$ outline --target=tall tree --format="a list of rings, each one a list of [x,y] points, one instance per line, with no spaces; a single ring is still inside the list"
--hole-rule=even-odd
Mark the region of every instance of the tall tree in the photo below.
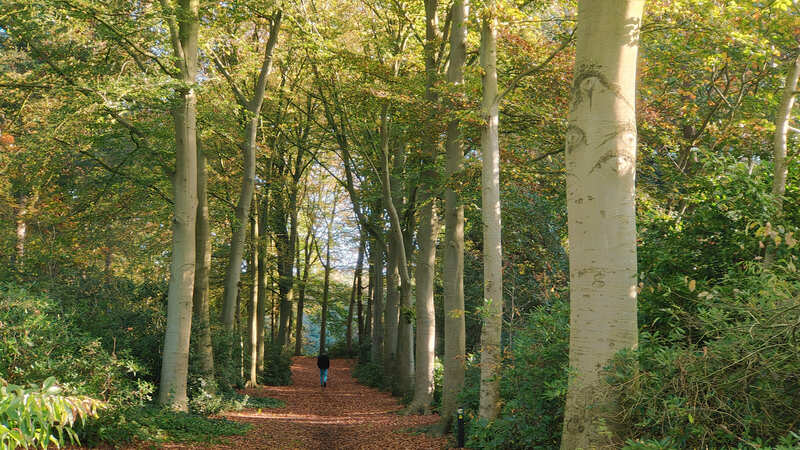
[[[617,351],[637,346],[637,261],[635,215],[636,122],[635,107],[636,65],[644,0],[617,0],[602,2],[581,0],[579,4],[576,57],[566,141],[567,194],[570,277],[570,329],[569,362],[576,375],[569,380],[562,441],[562,449],[603,447],[609,442],[600,419],[601,411],[613,409],[614,399],[600,372]]]
[[[238,294],[243,252],[251,203],[255,187],[256,153],[256,144],[261,110],[265,95],[268,78],[272,68],[273,52],[277,42],[282,16],[280,9],[271,18],[268,41],[265,46],[264,55],[259,74],[250,98],[246,98],[218,56],[214,58],[215,65],[228,82],[242,111],[246,125],[241,146],[244,159],[244,168],[240,193],[233,223],[230,256],[226,271],[224,286],[223,321],[226,331],[230,333],[234,328],[236,298]]]
[[[172,250],[172,257],[168,295],[167,322],[161,371],[161,381],[159,393],[159,403],[171,408],[184,411],[188,409],[188,400],[186,392],[192,311],[192,300],[195,272],[195,232],[197,208],[197,187],[196,96],[195,87],[198,65],[199,0],[180,0],[176,8],[167,0],[161,0],[163,11],[167,17],[172,48],[179,72],[178,79],[182,86],[177,90],[178,98],[173,113],[175,129],[176,153],[175,171],[173,177],[174,207]]]
[[[354,272],[353,282],[347,318],[346,329],[346,346],[348,354],[352,354],[353,330],[353,322],[357,299],[360,302],[361,279],[363,267],[363,262],[366,242],[363,233],[360,233],[359,243],[359,247],[356,266]],[[300,317],[298,313],[298,322]],[[360,318],[360,311],[359,313],[359,320]],[[358,306],[360,309],[360,304]]]
[[[503,306],[502,283],[501,210],[500,204],[499,165],[499,114],[496,57],[496,3],[491,0],[486,5],[487,10],[483,20],[481,34],[480,64],[483,71],[483,88],[481,108],[482,127],[481,132],[482,162],[482,204],[484,267],[484,316],[481,334],[481,368],[479,417],[490,420],[497,416],[499,409],[499,371],[502,359],[500,350]]]
[[[304,240],[304,246],[303,250],[304,254],[304,260],[302,277],[299,284],[298,291],[297,316],[295,330],[295,355],[298,356],[302,355],[304,303],[306,290],[309,278],[309,274],[310,268],[313,262],[312,260],[313,248],[315,244],[315,239],[314,234],[315,230],[314,225],[314,215],[309,213],[309,219],[306,234]]]
[[[331,257],[331,247],[333,243],[333,230],[338,200],[338,190],[334,190],[332,194],[332,206],[329,220],[327,224],[326,254],[324,266],[323,299],[322,297],[320,328],[320,332],[319,353],[323,355],[326,351],[326,339],[327,319],[330,289]],[[320,260],[323,258],[319,255]],[[319,254],[318,246],[317,250]]]
[[[426,114],[423,141],[423,165],[421,181],[420,214],[418,233],[419,250],[417,256],[416,273],[416,356],[414,396],[408,411],[429,412],[433,398],[434,384],[433,380],[435,341],[434,284],[436,246],[439,224],[436,208],[436,193],[438,177],[435,165],[438,129],[435,104],[438,98],[434,86],[437,76],[436,48],[441,38],[438,25],[438,0],[425,0],[425,13],[426,33],[424,45],[425,77],[425,106]]]
[[[260,331],[258,328],[258,301],[259,297],[258,288],[259,272],[258,274],[259,242],[258,213],[256,213],[251,215],[250,224],[250,231],[251,235],[250,244],[250,259],[248,262],[248,271],[251,276],[251,280],[248,307],[248,333],[249,369],[247,385],[251,387],[257,386],[258,355],[258,336]],[[257,197],[252,201],[257,204]]]
[[[458,118],[448,122],[446,142],[446,168],[449,181],[445,191],[445,240],[443,260],[444,306],[444,367],[441,424],[442,431],[448,430],[457,406],[457,397],[463,386],[465,374],[466,333],[464,313],[464,207],[457,190],[457,178],[463,175],[463,151]],[[463,69],[466,58],[467,30],[466,23],[469,7],[468,0],[455,0],[452,4],[450,42],[450,61],[447,73],[447,81],[457,87],[464,83]],[[451,102],[451,109],[457,110],[456,102]]]
[[[199,373],[202,378],[209,382],[214,380],[214,363],[213,348],[211,338],[209,288],[209,277],[211,262],[211,249],[208,198],[207,186],[208,178],[206,167],[206,157],[198,137],[197,146],[197,188],[198,202],[196,220],[196,264],[193,297],[193,311],[195,324],[193,328],[195,332],[194,340],[199,362]],[[217,383],[210,382],[207,391],[214,393]]]
[[[786,181],[788,173],[787,148],[787,143],[789,132],[800,133],[798,129],[791,126],[792,111],[798,91],[798,79],[800,75],[800,48],[798,54],[790,66],[784,84],[781,100],[775,121],[775,131],[773,141],[773,155],[774,173],[772,189],[772,193],[775,198],[777,207],[777,216],[781,217],[783,210],[783,199],[786,189]],[[766,248],[765,263],[770,264],[774,261],[775,249],[772,243],[768,243]]]

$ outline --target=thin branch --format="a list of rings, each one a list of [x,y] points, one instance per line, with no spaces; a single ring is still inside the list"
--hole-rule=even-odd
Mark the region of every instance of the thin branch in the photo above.
[[[514,90],[522,79],[535,73],[541,70],[564,49],[573,42],[575,32],[577,28],[571,32],[569,37],[553,52],[541,63],[532,67],[516,76],[495,100],[494,104],[498,105],[507,94]]]
[[[217,55],[213,51],[209,51],[212,61],[219,71],[227,81],[237,101],[241,107],[248,109],[249,103],[247,99],[243,94],[231,76],[222,63]]]

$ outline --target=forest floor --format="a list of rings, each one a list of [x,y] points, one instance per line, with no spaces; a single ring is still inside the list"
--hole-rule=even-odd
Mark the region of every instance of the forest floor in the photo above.
[[[270,397],[284,401],[287,407],[267,410],[246,410],[221,414],[227,419],[251,424],[252,428],[243,436],[224,437],[224,444],[187,445],[183,444],[165,445],[161,448],[233,448],[241,450],[250,449],[440,449],[447,448],[448,441],[447,437],[432,437],[421,433],[415,428],[436,423],[439,415],[402,415],[397,413],[403,408],[396,398],[387,393],[358,384],[350,373],[356,361],[344,359],[332,359],[326,388],[321,387],[315,357],[295,357],[292,366],[292,386],[269,386],[247,389],[241,392],[254,397]]]

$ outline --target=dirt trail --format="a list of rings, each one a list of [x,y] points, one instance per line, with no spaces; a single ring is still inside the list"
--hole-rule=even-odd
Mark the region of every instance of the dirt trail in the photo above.
[[[265,410],[260,413],[256,410],[246,410],[224,414],[227,419],[250,423],[254,425],[246,436],[225,438],[227,443],[213,448],[264,449],[441,449],[447,447],[447,439],[409,433],[407,429],[420,425],[434,424],[439,419],[438,415],[420,416],[405,416],[394,413],[402,408],[397,399],[386,393],[357,384],[351,374],[354,361],[338,359],[331,361],[327,388],[319,386],[319,374],[315,358],[296,357],[292,364],[293,384],[289,386],[248,389],[243,392],[254,397],[271,397],[286,401],[286,408]]]

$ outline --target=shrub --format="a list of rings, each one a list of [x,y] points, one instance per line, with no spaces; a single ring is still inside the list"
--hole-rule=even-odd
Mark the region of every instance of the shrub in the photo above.
[[[63,313],[56,303],[47,296],[30,294],[26,289],[14,285],[4,284],[0,286],[0,371],[9,383],[20,385],[31,383],[41,383],[49,377],[57,378],[66,393],[97,396],[115,403],[121,403],[147,400],[152,390],[152,384],[137,378],[145,369],[125,351],[110,353],[104,347],[100,339],[92,337],[75,324],[75,316]]]
[[[460,400],[470,421],[467,432],[467,447],[474,448],[529,449],[559,448],[568,375],[568,350],[569,310],[566,300],[555,300],[552,304],[537,307],[528,315],[525,327],[515,333],[510,350],[506,348],[506,354],[501,374],[500,389],[502,407],[498,418],[489,423],[478,420],[479,386],[480,375],[477,355],[469,359],[465,386],[461,393]]]
[[[109,414],[101,416],[98,420],[89,422],[80,430],[88,444],[94,445],[103,442],[112,442],[116,444],[121,444],[139,441],[164,442],[198,442],[215,443],[220,441],[222,437],[233,435],[244,435],[251,425],[222,419],[212,419],[199,415],[175,411],[150,406],[120,408]]]
[[[743,270],[725,277],[714,287],[693,294],[697,313],[690,318],[695,328],[705,333],[693,342],[652,333],[642,333],[638,352],[620,353],[609,368],[608,379],[618,389],[621,413],[613,420],[620,423],[631,448],[646,448],[654,442],[681,448],[723,448],[743,446],[759,447],[785,445],[795,439],[800,401],[800,360],[797,356],[800,301],[800,279],[794,267],[765,271],[756,264],[748,264]]]
[[[279,345],[274,343],[266,346],[265,351],[265,359],[264,370],[260,382],[267,385],[276,386],[291,385],[291,367],[292,359],[290,348],[283,348]]]
[[[369,387],[384,389],[386,385],[384,378],[383,368],[382,364],[371,362],[360,363],[353,368],[353,376],[357,379],[359,383]]]
[[[331,345],[328,349],[328,355],[332,358],[354,358],[358,356],[358,345],[355,341],[352,343],[352,347],[350,351],[348,351],[346,345],[346,341],[338,341]]]

